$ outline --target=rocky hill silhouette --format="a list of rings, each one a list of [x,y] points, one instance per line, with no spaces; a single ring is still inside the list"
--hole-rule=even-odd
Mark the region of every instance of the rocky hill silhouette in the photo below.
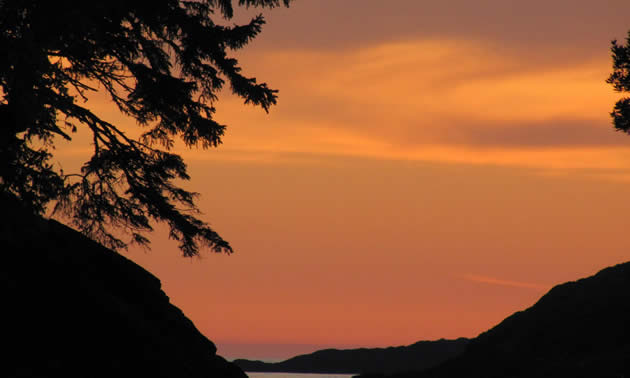
[[[330,349],[320,350],[310,354],[300,355],[278,363],[269,363],[240,359],[233,362],[244,370],[254,372],[281,372],[335,374],[346,374],[383,372],[387,373],[423,369],[437,365],[463,352],[469,340],[464,338],[454,340],[421,341],[408,346],[381,348],[365,348],[344,350]]]
[[[178,308],[171,304],[158,279],[142,268],[119,254],[107,249],[60,223],[29,214],[11,202],[1,201],[0,248],[3,253],[0,268],[0,292],[2,296],[2,344],[6,347],[1,359],[0,376],[13,378],[24,377],[112,378],[117,377],[247,377],[238,367],[217,355],[215,345],[198,331],[193,324]]]
[[[420,372],[394,375],[368,375],[364,377],[382,377],[386,376],[400,378],[414,377],[423,378],[518,378],[554,377],[591,378],[630,378],[630,262],[603,269],[594,276],[558,285],[552,289],[530,308],[512,315],[493,328],[481,334],[470,342],[464,353],[440,366]]]

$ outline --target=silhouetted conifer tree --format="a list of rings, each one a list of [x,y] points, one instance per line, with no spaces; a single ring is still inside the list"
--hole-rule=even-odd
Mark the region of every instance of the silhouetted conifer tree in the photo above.
[[[261,14],[243,25],[225,26],[215,23],[216,19],[230,20],[233,16],[232,0],[157,0],[149,1],[129,0],[83,1],[0,0],[0,193],[22,202],[40,214],[51,201],[85,234],[111,248],[124,248],[127,244],[111,233],[116,229],[127,231],[135,242],[148,244],[144,233],[151,230],[150,219],[166,222],[170,228],[170,236],[178,241],[184,256],[194,256],[203,244],[218,252],[232,252],[230,245],[205,223],[196,217],[195,194],[174,185],[177,179],[189,179],[183,159],[170,151],[177,136],[188,146],[215,147],[220,144],[225,127],[213,118],[216,93],[226,84],[247,103],[259,106],[266,111],[276,102],[276,91],[242,74],[237,60],[228,56],[228,51],[242,48],[259,33],[265,22]],[[88,128],[92,134],[93,154],[78,173],[66,174],[51,163],[54,136],[69,139],[79,127]],[[122,113],[135,119],[145,129],[140,139],[131,138],[118,126],[98,117],[84,105],[87,95],[98,88],[106,92]],[[290,0],[238,0],[238,6],[271,7],[289,4]]]
[[[630,31],[625,45],[618,44],[616,40],[612,42],[611,48],[613,61],[613,71],[607,82],[613,85],[614,89],[619,92],[630,92]],[[630,98],[621,98],[616,104],[611,114],[615,128],[626,133],[630,133]]]

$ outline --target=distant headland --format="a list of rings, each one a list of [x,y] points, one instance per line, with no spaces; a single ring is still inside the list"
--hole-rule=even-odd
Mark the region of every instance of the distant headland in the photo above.
[[[238,359],[233,362],[245,371],[254,372],[279,372],[302,373],[339,374],[350,374],[376,372],[385,372],[390,373],[424,369],[435,366],[463,352],[469,341],[466,337],[453,340],[421,341],[408,346],[404,346],[381,348],[365,348],[341,350],[333,349],[320,350],[310,354],[300,355],[281,362],[271,363]]]

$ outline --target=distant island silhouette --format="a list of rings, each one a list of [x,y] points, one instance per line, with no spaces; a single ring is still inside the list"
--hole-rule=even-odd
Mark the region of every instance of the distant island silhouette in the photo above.
[[[278,363],[268,363],[260,361],[252,361],[244,359],[238,359],[233,362],[245,371],[254,372],[318,373],[323,374],[350,374],[376,372],[397,372],[429,368],[445,361],[463,352],[469,340],[464,338],[453,340],[421,341],[408,346],[403,346],[383,348],[364,348],[343,350],[331,349],[320,350],[310,354],[300,355]]]

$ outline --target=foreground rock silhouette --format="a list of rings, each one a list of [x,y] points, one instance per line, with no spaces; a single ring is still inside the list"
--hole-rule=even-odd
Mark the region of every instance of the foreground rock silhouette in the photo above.
[[[556,286],[540,299],[534,306],[512,315],[495,327],[481,334],[470,342],[465,352],[459,356],[437,367],[419,372],[387,376],[401,378],[413,377],[424,378],[515,378],[558,377],[587,378],[630,378],[630,262],[603,269],[594,276]],[[387,375],[367,375],[364,377],[383,377]]]
[[[0,292],[2,296],[2,344],[9,349],[1,356],[0,377],[61,377],[76,378],[157,377],[247,377],[240,369],[217,355],[215,345],[201,334],[179,309],[170,303],[158,279],[139,266],[122,256],[88,239],[79,233],[57,222],[25,213],[15,205],[2,200],[0,204],[2,211],[0,222],[0,248],[3,252],[0,267]]]
[[[383,348],[366,348],[342,350],[332,349],[320,350],[310,354],[300,355],[278,363],[269,363],[240,359],[233,362],[246,371],[255,372],[277,372],[334,374],[378,373],[388,373],[423,369],[432,367],[462,353],[469,340],[464,338],[453,340],[421,341],[408,346],[403,346]]]

